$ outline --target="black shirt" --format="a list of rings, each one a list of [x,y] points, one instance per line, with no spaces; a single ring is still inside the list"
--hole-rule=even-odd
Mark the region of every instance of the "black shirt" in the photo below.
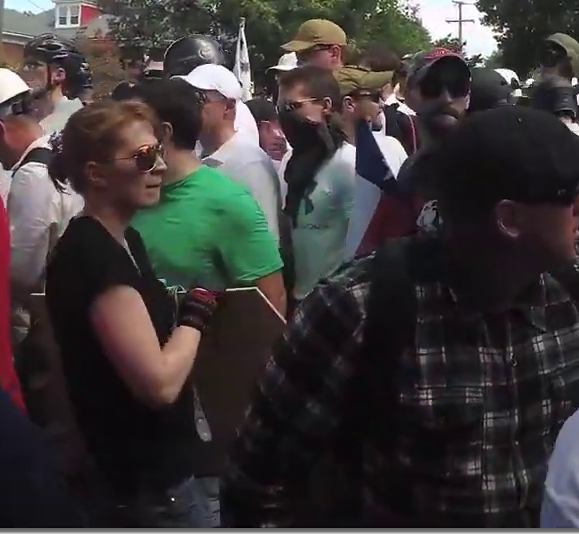
[[[138,269],[127,252],[96,219],[80,217],[72,220],[53,252],[47,268],[46,291],[47,306],[61,353],[71,401],[90,450],[102,471],[118,490],[132,492],[143,486],[164,489],[181,481],[193,474],[192,454],[197,437],[194,421],[192,387],[187,381],[176,403],[163,409],[153,410],[134,398],[101,348],[90,323],[89,309],[99,295],[114,286],[130,286],[139,292],[149,313],[161,346],[166,343],[172,330],[174,305],[161,282],[156,279],[149,262],[140,235],[132,228],[127,229],[125,238]]]

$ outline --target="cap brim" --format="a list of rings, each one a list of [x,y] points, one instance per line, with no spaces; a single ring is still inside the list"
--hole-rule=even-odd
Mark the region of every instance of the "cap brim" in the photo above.
[[[190,85],[198,89],[203,90],[213,90],[212,84],[205,83],[200,79],[196,77],[192,77],[189,73],[189,75],[176,75],[171,77],[171,79],[181,79],[185,81]]]
[[[276,65],[267,69],[267,71],[282,71],[284,72],[292,70],[296,68],[298,66],[282,65]]]
[[[364,77],[365,85],[368,85],[365,88],[372,90],[378,90],[383,88],[391,82],[393,77],[393,72],[389,71],[382,72],[373,72],[369,73]]]
[[[309,49],[315,46],[315,44],[310,42],[295,40],[293,40],[281,46],[282,49],[288,52],[293,52],[298,53]]]

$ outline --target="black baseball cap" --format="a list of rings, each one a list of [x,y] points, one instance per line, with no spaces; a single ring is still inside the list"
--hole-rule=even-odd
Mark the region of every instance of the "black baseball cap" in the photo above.
[[[465,77],[469,79],[471,75],[469,67],[461,55],[445,48],[435,48],[425,52],[420,52],[414,55],[408,62],[408,80],[414,84],[420,82],[426,75],[433,66],[442,62],[455,64],[464,74]]]
[[[435,188],[439,197],[450,204],[454,202],[476,206],[490,206],[502,200],[508,200],[531,204],[552,204],[569,205],[573,203],[579,190],[579,137],[554,115],[536,109],[514,106],[506,106],[473,114],[462,121],[441,143],[432,160]]]
[[[259,97],[247,101],[246,104],[253,116],[257,124],[259,125],[263,122],[275,121],[279,118],[274,104],[268,100]]]

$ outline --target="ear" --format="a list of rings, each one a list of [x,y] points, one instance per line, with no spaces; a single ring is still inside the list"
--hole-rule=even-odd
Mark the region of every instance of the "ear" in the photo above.
[[[342,102],[342,109],[351,113],[355,112],[355,105],[353,99],[349,96],[345,96]]]
[[[337,59],[341,59],[342,55],[342,48],[338,45],[333,45],[330,49],[331,54],[333,58]]]
[[[56,67],[58,68],[52,68],[51,71],[51,77],[53,82],[62,83],[66,78],[66,73],[64,69],[60,67]]]
[[[323,113],[327,115],[331,113],[333,110],[333,103],[331,98],[327,97],[325,97],[322,101],[323,109]]]
[[[94,187],[99,188],[103,188],[105,185],[105,174],[103,171],[102,166],[95,162],[90,162],[86,163],[84,171],[86,175],[87,182]]]
[[[469,109],[470,103],[471,94],[470,92],[466,95],[465,100],[465,109]]]
[[[161,126],[162,126],[162,140],[163,142],[167,142],[171,141],[173,134],[173,128],[171,124],[167,122],[163,122]]]
[[[0,121],[0,138],[3,139],[6,137],[7,129],[7,124],[2,121]]]
[[[494,210],[497,227],[501,235],[510,239],[516,239],[521,236],[524,224],[524,217],[519,204],[509,200],[501,200],[496,206]]]

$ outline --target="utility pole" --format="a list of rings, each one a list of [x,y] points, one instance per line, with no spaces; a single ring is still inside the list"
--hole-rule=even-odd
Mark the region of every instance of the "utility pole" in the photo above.
[[[458,8],[458,19],[447,19],[446,22],[449,23],[458,24],[458,38],[461,48],[464,42],[463,37],[463,24],[468,23],[475,23],[475,19],[463,19],[463,5],[474,5],[463,0],[453,0],[453,2]]]
[[[4,57],[3,42],[3,34],[4,14],[5,2],[4,0],[0,0],[0,65],[4,63],[5,59]]]

